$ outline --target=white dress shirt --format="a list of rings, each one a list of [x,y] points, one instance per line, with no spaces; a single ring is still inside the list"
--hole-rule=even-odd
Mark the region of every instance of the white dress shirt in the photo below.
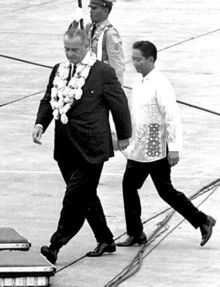
[[[180,117],[178,106],[176,102],[174,90],[166,77],[155,68],[151,72],[144,77],[141,74],[134,85],[131,97],[129,101],[132,123],[132,138],[130,139],[130,143],[128,147],[124,152],[127,158],[139,162],[152,162],[166,157],[167,146],[170,151],[179,151],[182,146],[182,133]]]

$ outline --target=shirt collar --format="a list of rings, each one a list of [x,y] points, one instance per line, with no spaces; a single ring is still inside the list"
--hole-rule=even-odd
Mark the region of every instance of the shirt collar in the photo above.
[[[101,22],[97,23],[96,22],[96,27],[99,28],[100,27],[104,27],[108,25],[109,24],[109,20],[107,19]]]
[[[154,78],[154,74],[155,74],[157,70],[158,69],[154,68],[144,77],[142,77],[142,82],[144,82],[146,80],[151,80],[152,78],[153,76]]]

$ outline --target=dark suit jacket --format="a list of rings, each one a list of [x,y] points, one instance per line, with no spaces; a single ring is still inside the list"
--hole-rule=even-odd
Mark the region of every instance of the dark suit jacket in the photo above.
[[[62,124],[60,120],[55,120],[55,141],[54,158],[59,161],[65,157],[68,159],[78,156],[82,158],[87,162],[95,164],[106,161],[110,157],[114,155],[111,135],[109,121],[109,111],[111,111],[115,125],[118,139],[125,139],[131,137],[131,126],[130,115],[127,100],[124,92],[112,68],[103,62],[97,61],[91,69],[88,77],[83,88],[83,94],[80,100],[75,101],[73,105],[67,114],[69,120],[67,124]],[[53,85],[53,81],[58,67],[58,63],[52,70],[46,92],[40,103],[39,109],[37,115],[36,124],[42,124],[44,131],[45,131],[53,118],[52,113],[52,109],[50,105],[51,95],[51,89]]]

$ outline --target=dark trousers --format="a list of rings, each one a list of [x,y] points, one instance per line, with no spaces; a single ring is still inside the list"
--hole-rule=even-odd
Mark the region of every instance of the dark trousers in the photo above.
[[[87,219],[93,231],[98,242],[110,242],[113,240],[113,236],[107,225],[105,217],[101,203],[97,194],[97,188],[103,167],[103,163],[100,164],[76,163],[69,161],[59,161],[58,164],[67,186],[63,201],[63,206],[61,212],[57,230],[51,238],[51,247],[55,249],[59,249],[69,241],[81,228],[86,218]]]
[[[172,185],[170,175],[171,171],[169,163],[167,158],[165,158],[154,162],[150,162],[145,163],[128,160],[126,168],[123,179],[123,193],[125,213],[127,232],[128,235],[132,235],[139,234],[143,230],[143,226],[141,220],[141,205],[139,196],[138,191],[142,186],[148,175],[150,175],[157,190],[161,198],[179,213],[187,220],[192,224],[194,228],[197,228],[206,221],[207,217],[205,214],[198,210],[184,194],[174,189]]]

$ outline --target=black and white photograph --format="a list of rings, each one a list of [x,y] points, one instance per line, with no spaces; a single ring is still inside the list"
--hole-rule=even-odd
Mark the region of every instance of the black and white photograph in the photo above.
[[[216,0],[27,0],[0,0],[0,7],[0,228],[0,287],[211,287],[220,287],[220,67],[220,1]]]

